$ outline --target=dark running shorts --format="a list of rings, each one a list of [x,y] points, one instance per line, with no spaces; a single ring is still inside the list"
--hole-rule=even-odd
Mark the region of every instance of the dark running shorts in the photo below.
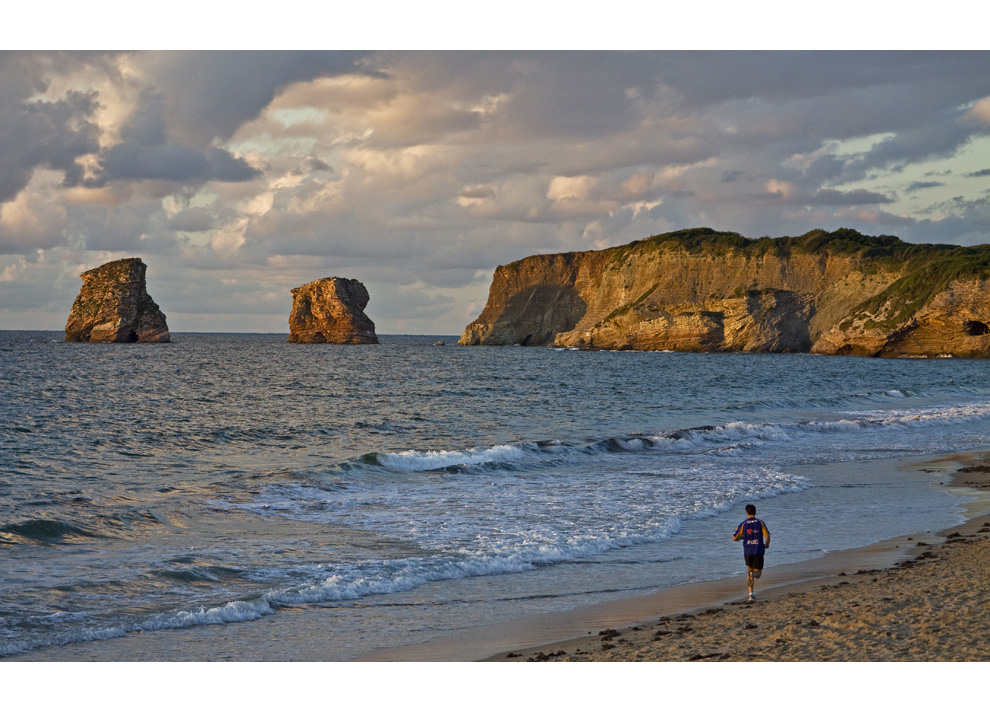
[[[744,555],[746,566],[756,570],[762,570],[764,567],[764,555],[760,554],[761,555]]]

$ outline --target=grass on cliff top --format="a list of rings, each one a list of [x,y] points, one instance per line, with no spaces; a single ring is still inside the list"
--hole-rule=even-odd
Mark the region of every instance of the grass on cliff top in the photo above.
[[[693,253],[725,254],[737,251],[748,257],[769,255],[782,258],[801,253],[854,257],[897,265],[918,257],[935,257],[960,248],[950,245],[907,243],[892,235],[868,236],[844,227],[831,232],[817,229],[798,237],[765,237],[751,239],[734,232],[721,232],[706,228],[693,228],[653,236],[615,249],[617,253],[615,259],[619,260],[640,250],[663,249],[678,249]]]
[[[717,231],[703,226],[660,234],[602,251],[611,254],[611,264],[620,264],[630,257],[647,251],[668,250],[680,250],[695,254],[702,253],[724,255],[736,252],[748,257],[771,256],[785,258],[795,254],[825,254],[857,258],[891,269],[898,269],[915,260],[929,260],[946,257],[957,258],[970,255],[978,259],[990,246],[963,247],[945,244],[922,244],[908,243],[890,235],[868,236],[846,227],[830,232],[818,228],[800,236],[747,238],[735,232]],[[514,271],[528,257],[501,266]],[[561,255],[576,255],[580,252],[568,252]]]
[[[721,232],[706,228],[693,228],[654,236],[616,248],[612,263],[621,262],[643,251],[660,250],[682,250],[692,254],[703,253],[722,255],[740,253],[748,258],[768,255],[783,258],[796,254],[822,254],[855,258],[861,262],[860,269],[866,272],[879,270],[914,272],[921,269],[928,269],[928,278],[937,279],[945,284],[957,277],[987,274],[990,245],[967,247],[945,244],[918,244],[905,242],[894,236],[869,236],[844,227],[834,231],[814,230],[798,237],[765,237],[750,239],[733,232]]]
[[[854,313],[876,314],[888,301],[896,306],[881,326],[894,327],[905,321],[926,305],[955,280],[965,278],[990,278],[990,246],[984,245],[970,248],[958,247],[950,249],[935,259],[914,258],[905,266],[905,274],[886,289],[855,307]]]
[[[620,264],[644,250],[682,250],[692,253],[723,255],[735,252],[750,257],[770,255],[783,258],[800,253],[850,257],[860,262],[859,268],[866,273],[881,271],[900,273],[900,277],[886,289],[860,304],[854,312],[874,314],[889,301],[897,306],[886,321],[893,323],[903,321],[928,303],[954,280],[965,278],[990,278],[990,245],[967,247],[943,244],[919,244],[907,243],[894,236],[868,236],[851,229],[844,228],[831,232],[815,230],[798,237],[748,239],[734,232],[720,232],[707,228],[696,228],[658,235],[618,248],[612,264]]]

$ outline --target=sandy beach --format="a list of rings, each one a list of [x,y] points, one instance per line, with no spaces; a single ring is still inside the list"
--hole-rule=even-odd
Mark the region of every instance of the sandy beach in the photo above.
[[[942,532],[925,530],[921,521],[917,532],[852,550],[835,551],[812,560],[767,567],[757,586],[755,603],[746,603],[745,577],[704,581],[668,588],[653,594],[468,629],[416,645],[384,648],[358,656],[357,661],[418,661],[423,662],[522,661],[977,661],[990,659],[985,643],[990,634],[990,589],[990,453],[963,453],[899,465],[922,468],[972,500],[966,507],[967,522]],[[281,610],[276,631],[269,618],[226,626],[198,626],[39,649],[11,657],[6,661],[319,661],[329,659],[328,646],[334,645],[332,623],[325,608],[314,606]],[[726,534],[726,546],[734,546]]]
[[[771,566],[757,585],[755,602],[745,602],[744,580],[733,582],[742,595],[737,600],[711,606],[694,606],[619,628],[606,628],[580,638],[511,651],[487,659],[513,661],[860,661],[990,661],[986,640],[990,637],[990,588],[990,523],[984,495],[969,504],[970,519],[964,524],[926,538],[908,537],[894,547],[902,550],[897,562],[889,567],[840,571],[814,580],[774,585],[780,576]],[[932,468],[951,464],[955,470],[951,485],[990,493],[990,454],[959,456],[933,463]]]

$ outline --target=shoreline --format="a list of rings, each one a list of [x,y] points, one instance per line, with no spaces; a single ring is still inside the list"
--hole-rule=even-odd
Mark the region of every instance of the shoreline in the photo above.
[[[813,609],[817,592],[867,582],[875,599],[890,599],[883,577],[899,577],[920,563],[948,560],[961,542],[982,543],[990,554],[990,452],[966,452],[923,458],[913,458],[902,466],[945,475],[944,487],[972,490],[973,500],[964,505],[965,522],[941,531],[922,530],[853,549],[830,552],[819,558],[768,567],[756,587],[756,602],[748,605],[744,576],[678,585],[650,595],[596,604],[558,613],[542,614],[474,629],[415,645],[379,650],[359,656],[356,661],[595,661],[680,661],[696,659],[742,659],[725,650],[702,652],[706,635],[722,641],[756,637],[742,632],[755,629],[745,627],[767,618],[767,609],[803,596]],[[706,625],[713,630],[689,635],[701,619],[708,623],[721,617],[723,625]],[[975,658],[965,653],[936,658],[949,660],[990,659],[990,652]],[[816,657],[770,657],[764,659],[821,660]],[[680,637],[681,645],[671,647],[668,636]],[[851,657],[825,658],[868,660],[850,650]],[[784,613],[780,625],[794,626]],[[699,650],[683,654],[684,647]],[[977,576],[979,586],[987,577]],[[990,574],[989,560],[984,574]]]
[[[956,489],[973,500],[963,506],[964,523],[940,532],[922,531],[846,550],[829,552],[817,558],[768,567],[758,583],[755,604],[746,604],[745,576],[682,584],[644,596],[595,604],[561,612],[539,614],[450,633],[423,643],[377,649],[346,659],[359,662],[382,661],[465,662],[480,661],[576,660],[583,661],[628,660],[685,660],[696,654],[708,659],[713,654],[702,647],[703,638],[729,640],[750,624],[746,617],[764,621],[770,612],[791,602],[791,596],[821,597],[820,590],[887,575],[902,576],[905,570],[897,567],[924,552],[934,562],[970,536],[981,537],[987,546],[988,561],[978,581],[981,585],[990,573],[990,525],[982,526],[990,509],[990,452],[979,451],[903,459],[898,466],[943,475],[941,486]],[[327,661],[326,646],[332,644],[332,627],[319,605],[281,609],[277,629],[267,617],[230,626],[206,626],[147,632],[115,638],[42,648],[3,658],[4,662],[55,661],[67,662],[158,661],[255,661],[260,662]],[[723,625],[723,630],[700,635],[681,629],[708,626],[715,622],[734,618]],[[653,635],[679,643],[656,651]],[[962,472],[967,465],[980,467],[981,472]],[[682,646],[698,648],[683,654]],[[784,616],[780,625],[793,623]],[[886,596],[874,590],[874,598]],[[962,536],[949,538],[956,531]]]
[[[664,662],[713,661],[867,662],[876,661],[988,661],[990,653],[984,645],[990,624],[984,615],[990,596],[985,586],[990,567],[990,453],[976,452],[943,456],[915,464],[931,471],[945,471],[949,481],[942,486],[974,490],[974,499],[965,505],[966,522],[938,532],[919,532],[836,554],[832,563],[822,559],[822,575],[799,581],[783,570],[800,564],[768,568],[756,589],[756,601],[747,604],[743,577],[731,581],[735,599],[714,604],[703,598],[682,609],[664,611],[619,628],[603,628],[590,635],[497,653],[484,661],[578,661],[597,662],[642,661]],[[865,561],[878,561],[871,553],[889,557],[887,565],[859,568]],[[784,572],[785,581],[771,584]]]

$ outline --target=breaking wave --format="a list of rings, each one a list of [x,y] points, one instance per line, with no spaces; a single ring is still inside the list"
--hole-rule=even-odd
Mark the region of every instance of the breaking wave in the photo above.
[[[950,407],[915,408],[898,411],[870,411],[852,412],[840,419],[771,423],[731,422],[719,425],[675,429],[654,434],[631,434],[581,442],[547,441],[510,444],[460,450],[409,450],[393,453],[371,453],[338,466],[341,472],[415,473],[508,470],[556,465],[592,455],[633,453],[674,454],[727,454],[766,443],[805,440],[836,435],[944,426],[990,418],[990,404],[980,403]],[[902,393],[891,398],[908,397]]]

